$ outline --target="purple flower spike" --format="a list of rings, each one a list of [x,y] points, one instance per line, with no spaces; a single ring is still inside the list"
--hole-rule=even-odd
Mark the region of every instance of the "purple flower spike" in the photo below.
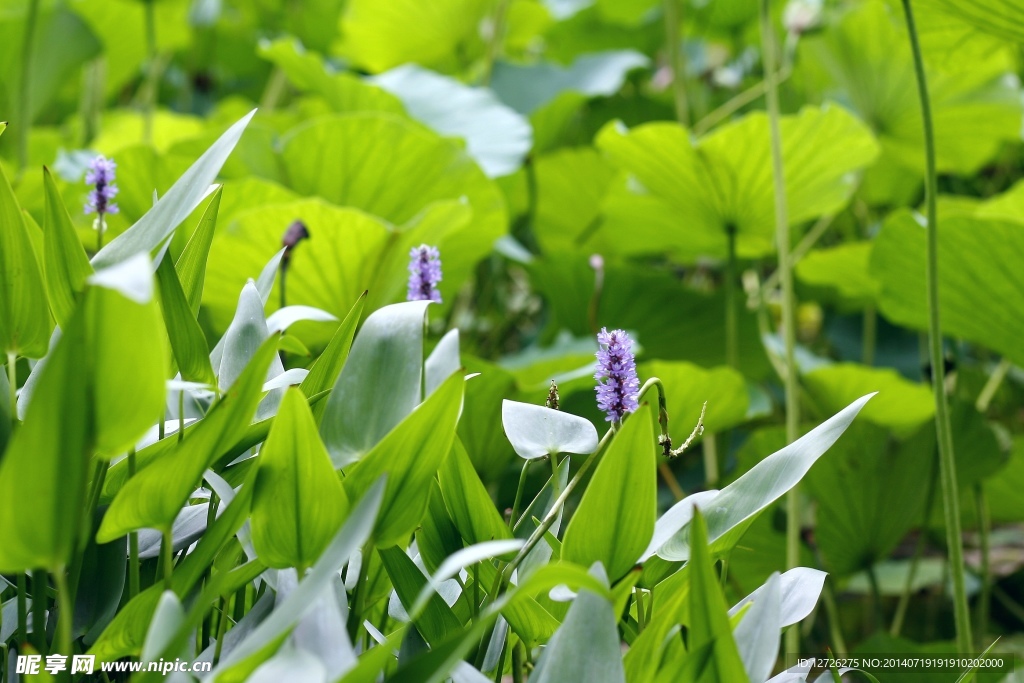
[[[622,420],[625,414],[635,411],[638,407],[639,382],[632,348],[633,342],[624,330],[614,330],[609,332],[603,327],[597,338],[600,347],[596,354],[598,362],[598,369],[594,376],[598,383],[596,389],[598,407],[607,413],[606,421],[617,422]]]
[[[113,160],[100,155],[94,158],[90,163],[85,179],[86,183],[95,187],[90,191],[84,210],[86,214],[96,213],[101,221],[105,215],[118,213],[118,206],[111,201],[118,194],[118,187],[114,184],[116,164]]]
[[[410,252],[409,276],[407,297],[407,301],[428,300],[441,304],[442,300],[437,284],[442,280],[441,262],[438,248],[424,244],[413,248]]]

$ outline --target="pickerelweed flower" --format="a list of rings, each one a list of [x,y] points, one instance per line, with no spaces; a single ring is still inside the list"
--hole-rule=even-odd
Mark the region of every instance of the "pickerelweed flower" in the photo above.
[[[118,213],[118,206],[112,201],[119,191],[115,183],[116,162],[101,155],[96,157],[90,162],[88,171],[85,178],[86,183],[95,187],[90,191],[84,210],[86,214],[96,213],[101,222],[105,215]]]
[[[429,300],[440,304],[442,300],[437,284],[442,280],[441,262],[438,248],[424,244],[413,248],[410,252],[409,276],[407,297],[407,301]]]
[[[626,332],[619,329],[609,332],[603,327],[597,338],[600,347],[596,354],[598,362],[598,369],[594,376],[598,383],[596,389],[598,407],[607,413],[606,419],[611,422],[621,421],[626,413],[634,412],[638,407],[639,382],[636,369],[635,359],[632,349],[633,342]]]

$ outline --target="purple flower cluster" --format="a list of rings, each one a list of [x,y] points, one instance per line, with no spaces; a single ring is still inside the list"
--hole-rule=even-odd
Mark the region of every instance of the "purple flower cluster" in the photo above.
[[[638,408],[639,381],[636,370],[635,358],[632,349],[633,342],[625,331],[617,329],[609,332],[603,327],[597,338],[600,347],[596,354],[598,362],[598,369],[594,376],[598,382],[596,389],[598,407],[607,413],[607,421],[614,422],[621,421],[626,413],[631,413]]]
[[[410,252],[409,276],[407,297],[407,301],[429,300],[440,304],[442,300],[437,284],[442,280],[441,262],[438,248],[424,244],[413,248]]]
[[[116,164],[113,160],[100,155],[94,158],[89,165],[89,170],[86,175],[85,182],[95,187],[90,191],[84,210],[86,214],[96,213],[101,221],[104,215],[118,213],[118,206],[111,201],[118,194],[118,187],[114,184]]]

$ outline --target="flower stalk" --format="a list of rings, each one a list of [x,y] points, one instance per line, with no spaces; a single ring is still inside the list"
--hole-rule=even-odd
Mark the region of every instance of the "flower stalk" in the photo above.
[[[945,388],[945,371],[939,302],[938,256],[937,173],[933,122],[926,74],[915,22],[911,0],[902,1],[914,64],[923,125],[925,154],[925,197],[927,217],[927,246],[926,279],[928,314],[928,335],[933,393],[936,409],[936,423],[939,457],[940,484],[942,489],[949,561],[953,590],[954,614],[957,646],[960,654],[970,653],[972,649],[971,626],[966,592],[960,519],[960,507],[951,423]]]

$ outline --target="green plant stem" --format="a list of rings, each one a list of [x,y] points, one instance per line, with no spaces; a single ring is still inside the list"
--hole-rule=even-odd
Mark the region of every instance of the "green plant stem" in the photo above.
[[[528,470],[531,460],[525,460],[521,472],[514,501],[511,511],[509,522],[509,528],[513,531],[519,522],[519,512],[527,478]]]
[[[699,120],[694,126],[694,134],[699,137],[703,135],[720,122],[748,104],[753,102],[765,94],[767,87],[767,80],[763,80],[735,96]],[[776,82],[781,83],[787,80],[792,72],[791,64],[787,61],[776,73]]]
[[[56,637],[56,653],[67,655],[72,654],[73,628],[73,598],[70,593],[64,567],[58,566],[51,572],[53,576],[57,594],[57,602],[59,614]]]
[[[877,333],[877,309],[873,306],[867,306],[863,312],[862,347],[862,363],[867,366],[873,366],[874,364]]]
[[[493,71],[494,65],[502,50],[506,28],[509,0],[498,0],[495,10],[493,20],[492,34],[488,40],[487,47],[481,80],[481,84],[485,86],[489,84]]]
[[[705,473],[705,481],[707,488],[711,489],[716,485],[719,479],[719,464],[716,435],[708,431],[704,436],[702,443],[702,448],[703,462]]]
[[[795,267],[825,233],[831,225],[834,219],[833,215],[827,215],[819,219],[792,250],[790,257],[790,267]],[[761,297],[764,298],[765,294],[773,290],[779,285],[781,273],[777,270],[767,277],[760,289],[762,293]]]
[[[16,366],[17,356],[13,353],[8,353],[6,369],[9,387],[9,398],[11,415],[10,416],[12,428],[18,424],[17,396],[17,371]]]
[[[795,352],[795,305],[790,242],[780,127],[780,111],[777,79],[774,30],[771,24],[770,0],[760,0],[760,19],[762,35],[762,48],[765,76],[768,84],[766,91],[770,133],[777,247],[782,294],[782,322],[785,351],[785,403],[787,444],[799,438],[799,391]],[[798,566],[799,554],[801,513],[799,487],[795,486],[787,495],[786,567],[791,568]],[[791,629],[786,632],[785,653],[799,652],[799,629]]]
[[[166,590],[170,590],[172,585],[173,563],[173,537],[171,527],[166,527],[162,533],[161,552],[160,563],[162,567],[163,578]]]
[[[524,667],[525,663],[524,648],[522,641],[517,641],[515,646],[512,651],[512,673],[513,683],[523,683],[525,679],[524,676]]]
[[[48,653],[46,638],[46,609],[48,600],[47,593],[48,584],[45,571],[37,569],[32,571],[32,617],[33,621],[32,628],[33,644],[37,651],[44,655]]]
[[[686,65],[681,36],[682,10],[680,0],[663,0],[663,9],[666,37],[666,44],[672,77],[673,96],[677,120],[684,126],[689,127],[689,107],[685,81]]]
[[[27,11],[22,48],[21,78],[19,83],[20,91],[20,118],[18,130],[18,152],[20,168],[24,171],[28,167],[29,147],[29,136],[31,129],[31,82],[32,56],[39,10],[39,0],[29,0]]]
[[[933,468],[929,477],[925,503],[924,515],[918,539],[908,572],[906,581],[895,611],[892,623],[890,627],[890,634],[896,638],[900,635],[910,601],[913,583],[920,560],[925,550],[927,542],[927,528],[932,512],[936,490],[937,476],[937,471]]]
[[[902,0],[914,63],[923,123],[926,161],[925,192],[927,215],[927,254],[926,271],[929,324],[928,333],[933,391],[936,408],[936,425],[938,441],[940,477],[943,496],[947,541],[952,581],[957,646],[960,655],[972,652],[970,619],[965,584],[960,517],[960,508],[952,432],[945,388],[945,375],[939,301],[937,188],[937,175],[933,124],[925,68],[917,33],[911,0]]]
[[[140,585],[140,564],[138,540],[138,533],[133,531],[129,535],[129,571],[128,575],[129,591],[129,599],[133,598],[139,593]],[[130,479],[136,472],[137,465],[135,449],[133,447],[128,454],[128,470]]]
[[[986,413],[999,388],[1013,365],[1004,357],[1000,362],[989,377],[981,392],[980,392],[976,401],[976,409],[981,413]]]
[[[222,651],[224,637],[227,629],[228,613],[228,607],[230,600],[236,598],[233,596],[227,600],[222,597],[220,601],[220,611],[216,636],[216,642],[213,657],[213,663],[215,667],[219,661]]]
[[[974,494],[978,521],[980,560],[980,568],[981,587],[977,607],[977,636],[979,642],[984,642],[988,628],[989,617],[992,589],[992,579],[990,557],[990,539],[991,521],[983,484],[979,482],[974,487]]]
[[[24,571],[19,572],[16,580],[17,596],[17,611],[19,642],[28,642],[27,621],[28,616],[27,595],[27,583]]]
[[[362,624],[365,601],[366,582],[368,581],[368,571],[370,560],[370,555],[374,548],[369,541],[363,548],[357,582],[353,592],[352,603],[347,625],[348,634],[352,643],[356,644],[356,637]]]
[[[737,231],[735,227],[731,225],[726,228],[728,248],[727,262],[724,276],[725,312],[726,362],[730,368],[738,369],[739,364],[738,341],[738,323],[736,301],[736,287],[738,275],[736,247]]]
[[[153,124],[153,116],[159,93],[158,78],[159,66],[157,56],[155,0],[144,0],[145,16],[145,36],[148,59],[147,89],[144,105],[143,141],[148,144],[152,142]]]
[[[644,611],[644,605],[642,588],[634,587],[634,593],[637,610],[638,634],[643,632],[646,626],[646,615]]]
[[[108,469],[107,461],[95,457],[95,465],[86,502],[85,513],[82,517],[78,534],[76,548],[70,570],[71,605],[74,605],[79,590],[81,574],[87,544],[93,528],[94,513],[98,504]]]
[[[838,608],[830,583],[827,579],[823,586],[822,595],[822,600],[825,606],[826,616],[828,623],[830,638],[832,642],[832,650],[839,656],[844,656],[847,651],[845,640],[842,632],[841,621],[839,617]]]

